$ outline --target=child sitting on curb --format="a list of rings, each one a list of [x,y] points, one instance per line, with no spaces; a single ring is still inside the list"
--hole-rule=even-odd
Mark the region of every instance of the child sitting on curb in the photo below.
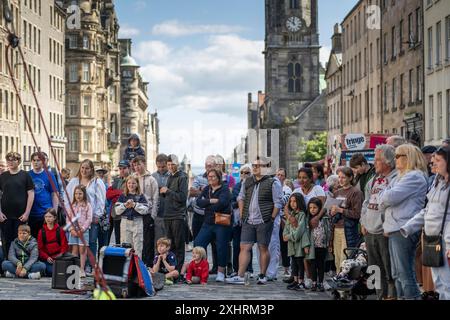
[[[185,263],[181,271],[181,276],[185,275],[184,282],[188,284],[199,284],[206,285],[208,280],[209,272],[209,264],[207,260],[206,250],[202,247],[198,246],[193,248],[192,253],[192,261],[189,263]]]
[[[177,262],[176,257],[174,253],[169,251],[171,244],[171,240],[165,237],[158,239],[157,244],[157,248],[158,254],[155,255],[153,263],[153,267],[151,271],[152,274],[161,273],[165,275],[165,284],[169,285],[173,284],[173,281],[177,279],[179,275],[178,271],[176,269]]]

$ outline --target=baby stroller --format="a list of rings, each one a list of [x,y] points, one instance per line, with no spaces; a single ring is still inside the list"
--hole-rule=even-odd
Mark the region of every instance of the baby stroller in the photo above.
[[[365,266],[353,267],[348,274],[347,280],[332,278],[327,281],[331,288],[332,292],[332,296],[334,300],[348,300],[349,298],[352,300],[366,300],[368,296],[376,293],[376,290],[367,288],[367,279],[371,276],[367,272],[367,265]],[[367,261],[367,252],[364,250],[359,248],[364,241],[363,237],[357,247],[344,248],[344,254],[347,259],[355,259],[361,253]]]

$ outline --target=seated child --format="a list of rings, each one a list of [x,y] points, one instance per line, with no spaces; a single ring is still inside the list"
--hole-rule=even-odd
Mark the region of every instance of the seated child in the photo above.
[[[5,272],[5,277],[13,278],[18,277],[24,278],[27,277],[31,279],[40,279],[42,274],[46,268],[45,264],[37,260],[39,256],[37,241],[31,235],[31,231],[29,225],[20,225],[18,228],[18,237],[11,244],[8,256],[8,260],[3,261],[2,268]]]
[[[192,253],[192,261],[189,263],[185,263],[181,271],[181,275],[185,275],[185,283],[190,284],[199,284],[206,285],[208,280],[209,272],[209,264],[207,260],[206,250],[202,247],[198,246],[193,248]]]
[[[335,279],[333,280],[340,280],[349,281],[348,277],[351,270],[356,267],[363,267],[367,266],[367,261],[363,253],[359,252],[354,259],[348,259],[344,260],[341,264],[341,270],[339,274],[333,278]],[[360,246],[360,249],[366,251],[366,246],[364,241]]]
[[[38,232],[38,239],[39,257],[41,261],[45,263],[46,267],[46,276],[52,276],[53,265],[55,258],[63,254],[68,251],[68,244],[65,232],[56,222],[57,218],[57,213],[52,207],[45,212],[44,219],[45,222],[42,229]]]
[[[165,275],[165,284],[170,285],[174,283],[172,282],[178,278],[179,274],[176,268],[177,263],[175,254],[169,251],[171,244],[171,240],[164,237],[157,240],[157,248],[158,254],[155,255],[153,263],[153,267],[150,273],[161,273]]]

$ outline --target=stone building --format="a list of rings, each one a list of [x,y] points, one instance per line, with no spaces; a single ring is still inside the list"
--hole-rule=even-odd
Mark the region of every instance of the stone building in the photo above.
[[[324,97],[320,92],[320,75],[318,21],[318,0],[266,0],[266,26],[265,49],[265,78],[266,86],[264,103],[258,112],[260,121],[256,126],[248,129],[268,130],[262,134],[257,134],[258,138],[267,137],[267,142],[263,142],[264,150],[258,149],[256,153],[272,157],[276,166],[281,166],[286,168],[290,176],[295,176],[298,169],[298,162],[299,142],[301,138],[310,139],[315,133],[327,130],[327,115]],[[250,134],[249,139],[249,146],[259,144],[260,140],[253,142]]]
[[[420,144],[424,142],[423,121],[423,61],[422,10],[421,0],[400,0],[396,1],[376,0],[360,0],[347,15],[341,24],[342,30],[342,82],[334,90],[342,90],[343,100],[339,108],[334,109],[330,115],[333,120],[332,130],[340,127],[342,133],[358,133],[365,134],[376,133],[401,135]],[[328,95],[328,104],[333,104],[334,96]]]
[[[425,114],[425,144],[440,145],[443,139],[450,137],[450,51],[450,6],[447,1],[423,0],[424,14],[425,64],[425,91],[424,100],[426,113]]]
[[[156,114],[150,114],[149,110],[148,87],[148,82],[144,81],[140,72],[140,67],[132,57],[131,45],[132,43],[131,39],[120,39],[121,55],[121,149],[121,155],[128,146],[128,139],[131,134],[137,134],[140,138],[142,147],[146,152],[148,171],[155,171],[155,162],[158,151],[158,137],[158,123]]]
[[[25,76],[25,66],[19,57],[19,53],[17,49],[7,52],[14,69],[14,77],[18,84],[20,96],[31,125],[31,130],[35,136],[38,144],[50,157],[50,163],[53,167],[55,162],[49,151],[49,147],[43,126],[44,122],[50,134],[53,148],[58,161],[61,166],[66,166],[66,139],[64,129],[65,118],[64,99],[64,78],[64,42],[65,32],[64,23],[66,15],[63,9],[54,0],[22,1],[13,0],[9,2],[13,9],[14,25],[16,33],[20,38],[20,44],[26,60],[26,64],[42,111],[43,121],[39,117],[37,106],[33,96],[31,88]],[[30,155],[37,149],[25,120],[24,114],[15,93],[7,66],[6,56],[8,42],[6,24],[3,14],[3,6],[0,5],[0,149],[0,158],[4,159],[6,153],[17,150],[22,156],[24,170],[30,169]]]
[[[81,18],[80,25],[66,23],[66,97],[66,133],[68,137],[67,166],[77,173],[81,161],[88,159],[92,160],[95,165],[110,168],[120,160],[120,130],[120,68],[118,34],[119,27],[114,7],[113,0],[79,0]],[[72,0],[64,0],[64,7],[66,8],[72,5]]]

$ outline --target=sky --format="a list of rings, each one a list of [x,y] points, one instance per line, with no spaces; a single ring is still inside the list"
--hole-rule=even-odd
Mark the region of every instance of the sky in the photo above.
[[[250,91],[255,95],[259,90],[264,91],[264,42],[265,24],[264,0],[172,0],[168,1],[156,0],[115,0],[120,27],[119,37],[133,39],[132,55],[141,67],[140,71],[145,80],[149,82],[149,112],[157,111],[160,122],[160,152],[177,154],[181,159],[186,154],[193,166],[201,166],[208,154],[221,154],[226,158],[230,157],[235,146],[239,144],[247,129],[247,96]],[[341,22],[358,0],[319,0],[319,23],[322,64],[326,62],[330,53],[333,27],[336,22]]]

